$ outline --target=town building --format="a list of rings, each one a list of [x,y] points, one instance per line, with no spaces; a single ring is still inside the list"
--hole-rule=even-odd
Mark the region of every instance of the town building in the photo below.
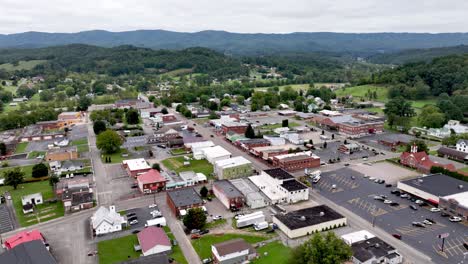
[[[281,110],[283,111],[278,111],[278,115],[283,116],[294,116],[297,112],[298,111],[290,110]]]
[[[254,139],[241,139],[234,141],[235,143],[245,150],[249,150],[256,147],[261,147],[268,146],[270,145],[270,141],[266,139],[262,138],[256,138]]]
[[[166,253],[170,253],[172,247],[171,242],[165,232],[162,228],[153,226],[149,226],[140,231],[137,235],[137,237],[143,256],[147,256],[157,254]]]
[[[238,238],[215,244],[211,246],[212,255],[213,259],[213,263],[218,264],[239,264],[248,262],[256,257],[257,253],[253,246],[249,244],[242,238]]]
[[[405,146],[409,144],[413,139],[414,141],[414,137],[409,135],[403,134],[389,133],[385,133],[383,134],[375,136],[377,137],[377,142],[382,145],[387,147],[394,151],[400,146]]]
[[[456,133],[454,134],[459,134],[468,133],[468,126],[460,124],[460,121],[456,120],[449,120],[447,124],[443,126],[445,127],[444,128],[450,131],[454,131]]]
[[[280,168],[270,169],[262,171],[260,175],[252,176],[248,178],[270,199],[272,204],[285,203],[295,203],[309,199],[309,191],[308,187],[303,184],[299,182],[290,174],[286,171]]]
[[[46,140],[61,139],[65,137],[65,132],[61,131],[46,131],[51,129],[55,130],[61,128],[55,126],[52,128],[45,128],[41,125],[35,124],[36,125],[32,125],[24,127],[22,131],[20,136],[18,137],[18,141],[21,142],[41,141]]]
[[[267,206],[270,204],[270,200],[259,190],[257,186],[256,186],[247,178],[238,178],[240,179],[236,179],[228,180],[243,194],[245,201],[245,202],[249,208],[253,209],[262,208]]]
[[[61,127],[71,127],[72,125],[84,123],[86,121],[85,118],[85,114],[82,112],[63,112],[59,114],[57,119],[59,122]]]
[[[145,119],[146,118],[154,117],[158,114],[161,113],[162,109],[160,108],[148,108],[146,109],[140,109],[140,114],[141,118]]]
[[[283,169],[289,171],[295,171],[302,170],[308,168],[315,168],[320,166],[320,157],[314,154],[310,151],[305,151],[303,152],[299,152],[279,155],[272,157],[272,165]]]
[[[457,141],[456,145],[456,149],[459,151],[463,152],[468,153],[468,140],[462,139],[461,139]]]
[[[334,130],[337,130],[340,135],[346,136],[352,138],[357,138],[371,134],[375,134],[383,132],[384,121],[380,118],[372,115],[345,115],[329,117],[319,116],[318,115],[313,118],[313,121],[319,126]]]
[[[206,183],[207,181],[207,176],[202,173],[196,173],[193,171],[183,171],[179,173],[179,177],[183,180],[179,183],[179,186],[184,186],[182,187],[197,185],[197,184]]]
[[[440,167],[446,169],[450,171],[455,171],[456,169],[453,164],[441,164],[437,162],[432,161],[429,156],[425,151],[417,152],[417,146],[411,146],[411,152],[403,152],[400,156],[400,163],[405,166],[413,168],[423,173],[430,173],[432,167]]]
[[[15,247],[0,254],[0,263],[11,264],[57,264],[57,262],[44,244],[44,243],[38,240],[33,240],[31,241],[25,242]]]
[[[285,145],[286,143],[286,139],[282,137],[274,136],[272,136],[264,135],[263,138],[269,141],[270,145],[272,146],[276,146]]]
[[[454,216],[458,216],[463,218],[464,220],[468,220],[468,191],[463,192],[450,195],[444,197],[440,197],[439,202],[439,208],[443,209],[446,212]]]
[[[24,196],[21,197],[21,200],[23,212],[24,214],[31,213],[34,211],[34,206],[38,205],[43,204],[43,198],[41,193],[35,193],[31,194]]]
[[[354,242],[351,245],[351,249],[353,253],[352,258],[352,262],[355,264],[370,264],[377,263],[394,264],[398,264],[403,263],[403,258],[394,247],[390,245],[381,239],[377,237],[373,236],[373,237]]]
[[[93,215],[91,218],[91,224],[94,236],[99,236],[105,234],[114,232],[121,231],[124,224],[128,223],[127,222],[124,217],[119,214],[115,209],[115,206],[110,206],[109,208],[101,206]]]
[[[231,153],[222,147],[220,146],[212,146],[214,147],[209,147],[196,150],[198,151],[193,152],[193,157],[197,160],[206,159],[210,164],[214,165],[216,161],[231,158]]]
[[[34,229],[30,231],[23,231],[16,234],[8,238],[4,241],[4,247],[8,250],[10,250],[24,243],[26,243],[32,241],[39,241],[43,244],[46,244],[46,241],[42,233],[36,229]]]
[[[52,172],[53,172],[57,175],[67,174],[69,173],[73,173],[83,169],[85,166],[83,161],[77,160],[66,160],[62,161],[55,161],[49,162],[49,166]]]
[[[242,208],[245,202],[245,199],[243,195],[232,183],[227,180],[220,180],[213,183],[213,193],[227,209],[238,208]]]
[[[46,153],[45,158],[45,160],[49,162],[54,161],[63,161],[77,159],[79,156],[79,154],[76,147],[72,148],[66,149],[58,149],[50,150]]]
[[[355,152],[357,152],[361,149],[359,145],[354,143],[349,143],[351,144],[344,144],[340,145],[339,149],[337,149],[341,152],[349,155]]]
[[[346,218],[326,205],[320,205],[318,206],[312,207],[289,212],[286,214],[277,214],[273,216],[273,221],[278,227],[282,231],[290,238],[293,239],[309,235],[315,233],[347,225]]]
[[[221,131],[222,129],[223,134],[228,134],[226,133],[233,132],[239,134],[243,134],[246,132],[248,125],[244,123],[236,122],[223,122],[221,126]]]
[[[162,176],[161,176],[160,172],[154,169],[151,169],[146,172],[142,174],[137,177],[137,182],[139,190],[143,193],[147,194],[157,192],[164,190],[165,190],[167,180]]]
[[[212,141],[201,141],[199,142],[192,142],[184,144],[185,149],[190,150],[193,152],[197,152],[202,149],[204,148],[216,146],[215,145]]]
[[[252,148],[250,151],[253,155],[261,158],[265,160],[270,160],[274,157],[280,155],[288,154],[290,150],[294,150],[297,146],[291,144],[275,145],[272,144],[271,146],[260,147]]]
[[[189,187],[185,188],[177,189],[171,191],[167,191],[166,196],[166,200],[168,205],[172,211],[174,215],[178,217],[185,214],[188,209],[194,208],[198,208],[203,206],[203,201],[200,196],[193,187]],[[185,212],[180,212],[183,210]]]
[[[138,158],[140,159],[123,160],[122,163],[123,168],[127,171],[128,175],[135,178],[139,175],[140,175],[150,170],[151,168],[148,164],[144,158]]]
[[[435,205],[439,205],[443,210],[450,211],[457,211],[457,207],[468,207],[468,204],[465,198],[468,193],[465,187],[466,182],[454,178],[443,174],[433,174],[425,176],[397,182],[397,188],[416,197]],[[448,201],[455,198],[457,205],[458,206],[450,207]],[[443,208],[441,205],[441,199],[445,200]],[[454,205],[455,201],[453,201],[452,205]]]
[[[444,147],[446,146],[441,146],[437,151],[438,156],[445,157],[450,159],[457,160],[463,162],[468,162],[468,153],[466,152],[460,151],[454,148]]]
[[[61,198],[64,205],[65,211],[70,212],[74,212],[86,209],[90,209],[94,206],[93,197],[93,190],[89,186],[89,181],[88,185],[82,184],[78,184],[74,185],[69,183],[68,188],[64,189]]]
[[[253,167],[251,162],[242,156],[235,157],[226,159],[218,160],[214,163],[214,171],[218,178],[219,179],[230,179],[249,176],[253,175]]]

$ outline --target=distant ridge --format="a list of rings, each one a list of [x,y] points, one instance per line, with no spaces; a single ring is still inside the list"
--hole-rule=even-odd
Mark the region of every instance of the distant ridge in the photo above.
[[[421,49],[436,48],[463,45],[468,45],[468,33],[442,33],[438,34],[422,33],[336,33],[329,32],[274,34],[249,34],[210,30],[191,33],[177,32],[162,30],[140,30],[120,32],[113,32],[102,30],[93,30],[74,33],[57,33],[29,32],[5,35],[0,35],[0,48],[32,48],[54,46],[70,44],[84,44],[111,47],[123,45],[131,45],[156,49],[182,49],[192,47],[205,47],[232,54],[243,55],[274,54],[280,52],[314,52],[318,51],[345,52],[360,56],[366,56],[381,53],[396,52],[408,49]]]

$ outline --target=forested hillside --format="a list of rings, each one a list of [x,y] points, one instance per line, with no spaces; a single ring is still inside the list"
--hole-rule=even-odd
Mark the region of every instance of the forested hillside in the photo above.
[[[370,62],[381,64],[402,64],[412,62],[418,62],[423,61],[428,62],[434,58],[446,56],[451,55],[457,55],[461,54],[468,53],[468,45],[461,45],[459,46],[438,48],[424,49],[414,49],[406,50],[398,52],[381,54],[374,55],[369,58]]]

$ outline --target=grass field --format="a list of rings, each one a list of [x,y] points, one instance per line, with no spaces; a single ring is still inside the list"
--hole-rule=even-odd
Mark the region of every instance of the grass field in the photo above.
[[[53,188],[49,184],[49,180],[41,181],[40,182],[26,183],[19,185],[17,190],[15,190],[10,186],[4,186],[0,187],[0,193],[9,192],[12,198],[14,207],[16,212],[16,216],[20,225],[24,227],[43,222],[56,218],[60,217],[64,215],[64,210],[62,202],[58,201],[54,203],[49,204],[45,202],[41,205],[37,205],[35,213],[31,213],[26,215],[22,212],[22,208],[21,197],[26,195],[40,192],[42,195],[44,201],[55,198]]]
[[[25,179],[32,178],[32,169],[34,165],[28,165],[26,166],[19,166],[19,167],[25,173],[24,177]],[[0,171],[0,178],[3,178],[3,172],[7,170],[13,169],[18,167],[5,167],[7,168],[1,168]]]
[[[18,65],[16,65],[16,66],[10,63],[1,64],[0,67],[0,69],[6,70],[6,71],[25,70],[29,70],[33,69],[36,66],[45,62],[47,61],[45,60],[32,60],[28,61],[19,61]]]
[[[370,112],[374,112],[379,114],[383,114],[383,109],[378,107],[374,107],[370,108],[364,108],[363,110],[369,111]]]
[[[87,152],[89,151],[88,140],[87,138],[82,138],[84,139],[75,140],[71,142],[72,147],[73,146],[77,146],[77,149],[78,153],[82,153]]]
[[[291,255],[292,251],[292,249],[283,245],[280,241],[273,241],[275,242],[268,243],[268,244],[257,249],[257,251],[259,255],[259,259],[253,260],[252,263],[257,264],[281,263],[287,263]]]
[[[29,153],[27,157],[29,159],[34,159],[40,156],[45,156],[46,152],[44,151],[33,151]]]
[[[261,129],[274,130],[272,129],[280,128],[282,127],[282,123],[279,123],[271,125],[270,124],[262,126]],[[295,122],[288,122],[288,127],[291,128],[297,127],[301,125],[300,124]]]
[[[18,144],[17,145],[15,150],[15,154],[25,153],[28,145],[28,142],[22,142]]]
[[[411,101],[414,108],[422,108],[426,105],[435,105],[437,104],[437,100],[435,99],[425,99],[427,100],[423,100]]]
[[[105,158],[107,157],[110,157],[111,159],[111,163],[115,164],[116,163],[120,163],[124,160],[131,159],[131,156],[126,149],[121,149],[117,152],[109,155],[107,154],[102,154],[101,157],[102,162],[106,163],[105,162]],[[123,158],[122,154],[128,154],[128,156],[124,157]]]
[[[377,86],[373,85],[360,85],[362,86],[347,87],[349,88],[335,90],[337,97],[347,96],[348,95],[352,95],[354,99],[355,98],[364,98],[364,100],[368,100],[365,97],[366,93],[370,90],[371,92],[376,91],[377,93],[377,101],[386,102],[388,99],[388,91],[386,87]]]
[[[130,259],[134,259],[140,257],[140,252],[135,251],[133,245],[138,244],[138,240],[136,235],[131,235],[109,240],[107,240],[98,242],[97,249],[99,253],[99,264],[109,264],[118,263]]]
[[[210,175],[213,173],[213,166],[206,160],[190,160],[190,165],[188,166],[184,166],[184,158],[183,156],[181,157],[175,157],[164,160],[162,162],[165,167],[176,172],[177,173],[179,173],[183,171],[193,171],[196,173],[203,173],[209,179],[210,179],[214,178]]]
[[[467,172],[468,172],[468,167],[463,167],[465,168],[460,169],[460,171]]]
[[[198,239],[192,241],[192,245],[197,253],[202,260],[206,258],[211,257],[211,245],[233,239],[239,238],[243,238],[246,242],[251,244],[260,242],[268,238],[261,236],[254,236],[234,234],[222,234],[218,235],[205,235]],[[280,262],[274,262],[277,263],[282,263]]]

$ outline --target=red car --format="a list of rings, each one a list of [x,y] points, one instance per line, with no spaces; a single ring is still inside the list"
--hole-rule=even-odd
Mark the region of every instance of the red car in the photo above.
[[[401,240],[402,236],[399,234],[392,234],[392,236],[400,240]]]
[[[192,234],[191,237],[191,239],[199,239],[201,236],[202,235],[196,234]]]

